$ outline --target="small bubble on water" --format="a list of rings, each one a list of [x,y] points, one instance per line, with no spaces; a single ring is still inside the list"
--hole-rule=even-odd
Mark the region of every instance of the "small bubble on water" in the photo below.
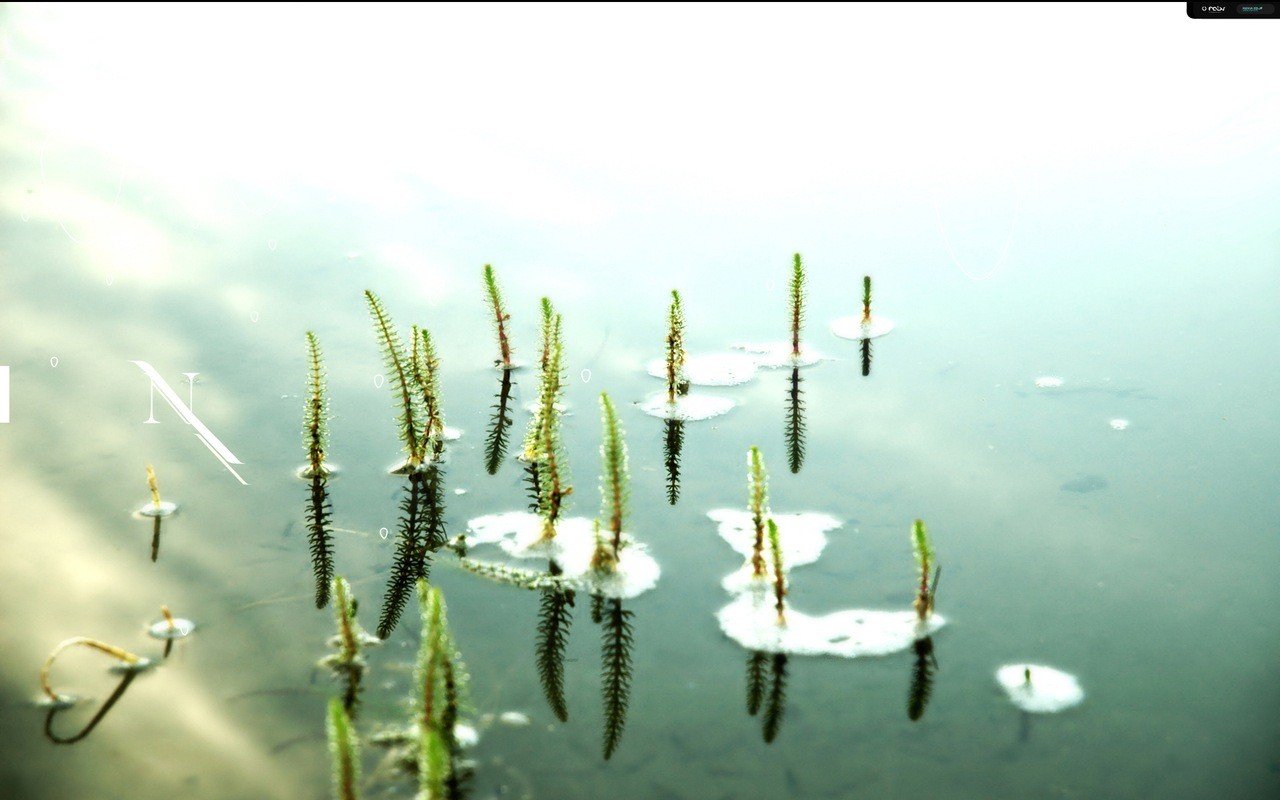
[[[379,374],[375,376],[373,381],[375,388],[381,388],[385,380],[384,375]]]
[[[389,532],[388,528],[384,527],[379,528],[379,534],[382,539],[385,540],[388,538]]]
[[[588,383],[590,381],[592,374],[590,369],[583,369],[580,375],[581,379],[584,383]]]
[[[51,367],[56,368],[59,363],[59,359],[56,355],[50,358],[50,363]]]
[[[257,323],[259,320],[259,313],[256,311],[251,311],[250,318],[253,323]]]

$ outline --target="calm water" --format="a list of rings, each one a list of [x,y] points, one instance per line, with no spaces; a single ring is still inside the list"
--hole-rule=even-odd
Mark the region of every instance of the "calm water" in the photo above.
[[[494,199],[493,176],[475,172],[476,192],[413,177],[421,167],[348,154],[332,174],[268,129],[308,108],[254,107],[267,156],[250,174],[199,166],[213,138],[170,141],[200,121],[177,121],[122,144],[123,123],[91,101],[97,78],[67,76],[66,65],[93,66],[72,44],[90,23],[19,6],[3,13],[6,69],[0,164],[0,361],[12,370],[11,423],[0,426],[0,796],[19,798],[320,798],[330,793],[322,714],[335,685],[316,667],[333,620],[314,608],[298,466],[306,329],[319,334],[330,374],[337,558],[372,629],[392,555],[401,483],[384,473],[397,454],[393,406],[360,292],[378,290],[398,323],[429,326],[441,350],[446,421],[466,432],[452,447],[445,500],[451,534],[476,515],[524,507],[520,465],[509,458],[494,477],[484,471],[484,435],[499,380],[478,270],[493,261],[505,285],[518,358],[534,358],[538,297],[550,294],[566,318],[572,516],[597,513],[600,390],[619,400],[632,458],[633,530],[664,566],[658,589],[634,601],[633,687],[625,733],[611,761],[601,759],[600,630],[579,598],[565,658],[568,722],[557,722],[542,695],[534,660],[539,595],[476,579],[442,553],[432,567],[471,677],[472,717],[519,710],[531,725],[486,727],[475,751],[474,797],[1269,797],[1280,793],[1276,518],[1280,239],[1275,98],[1239,103],[1205,128],[1261,136],[1232,152],[1192,158],[1194,135],[1079,162],[1029,159],[999,167],[912,172],[904,185],[870,166],[837,165],[867,178],[858,189],[826,187],[802,202],[785,193],[716,203],[617,178],[581,178],[579,198],[548,176],[548,198]],[[745,453],[753,443],[765,451],[775,512],[824,511],[842,519],[821,561],[795,571],[792,600],[803,611],[907,606],[912,598],[911,520],[925,518],[945,569],[937,604],[950,623],[933,639],[939,668],[923,719],[907,718],[912,653],[858,660],[790,658],[783,721],[771,745],[745,707],[747,653],[721,634],[713,614],[727,601],[718,580],[740,563],[705,514],[745,504]],[[686,426],[679,504],[666,504],[662,425],[633,406],[660,387],[642,368],[662,347],[667,291],[685,294],[691,352],[786,338],[785,289],[790,252],[800,249],[811,269],[806,341],[836,359],[803,372],[807,452],[799,474],[788,473],[782,433],[789,373],[765,370],[745,386],[707,390],[740,403],[728,416]],[[160,668],[135,680],[92,733],[72,746],[50,743],[36,698],[39,663],[62,638],[85,634],[153,655],[160,647],[142,633],[163,603],[201,626]],[[412,611],[371,658],[359,724],[365,733],[405,718],[419,627]],[[1086,702],[1063,714],[1024,719],[993,683],[997,666],[1027,659],[1078,674]],[[129,360],[150,361],[181,394],[195,371],[194,410],[242,461],[242,487],[161,402],[150,426],[147,381]],[[863,272],[876,276],[876,308],[899,326],[875,345],[870,377],[861,376],[856,345],[830,336],[829,320],[855,311]],[[99,657],[74,652],[58,662],[57,686],[98,699],[55,718],[52,733],[67,738],[87,722],[116,685]],[[129,515],[146,497],[146,463],[182,511],[164,524],[158,561],[150,561],[151,527]],[[113,91],[114,112],[162,120],[160,84]],[[193,83],[175,105],[185,115],[209,97],[208,119],[242,112],[212,84]],[[517,373],[513,446],[522,436],[537,376]],[[368,796],[412,796],[408,780],[369,780]],[[1046,375],[1064,378],[1055,391],[1033,386]],[[368,776],[381,753],[365,748]]]

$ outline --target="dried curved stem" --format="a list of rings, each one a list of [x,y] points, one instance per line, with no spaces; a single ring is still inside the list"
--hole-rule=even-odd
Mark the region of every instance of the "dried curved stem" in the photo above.
[[[87,637],[76,637],[65,640],[57,645],[48,656],[40,671],[40,680],[42,690],[49,699],[55,702],[60,702],[65,698],[53,691],[49,680],[51,671],[56,658],[64,651],[75,646],[84,646],[110,656],[128,665],[136,665],[142,661],[141,657],[116,646]]]

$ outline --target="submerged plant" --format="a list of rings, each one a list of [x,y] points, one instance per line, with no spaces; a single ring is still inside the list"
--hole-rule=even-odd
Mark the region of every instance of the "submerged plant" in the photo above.
[[[424,462],[425,450],[419,431],[419,405],[414,394],[414,384],[411,372],[413,366],[406,354],[398,332],[378,297],[372,291],[366,290],[365,295],[374,327],[383,355],[384,365],[389,377],[388,381],[398,402],[399,435],[404,447],[409,472],[415,470]]]
[[[872,357],[872,348],[871,339],[863,337],[860,344],[862,377],[868,377],[871,371]]]
[[[494,269],[491,265],[486,264],[483,269],[483,275],[485,286],[494,320],[500,351],[500,358],[495,364],[508,371],[513,367],[512,350],[505,325],[510,319],[510,315],[505,311],[501,294]]]
[[[792,275],[789,288],[791,335],[792,356],[797,359],[800,355],[800,347],[801,327],[803,322],[805,291],[805,273],[801,255],[795,252],[793,259]]]
[[[771,517],[767,522],[768,536],[774,573],[774,580],[773,585],[778,625],[786,625],[784,599],[787,593],[786,582],[780,537],[778,527]]]
[[[600,487],[602,499],[602,515],[607,521],[611,547],[611,552],[607,567],[609,571],[616,567],[623,546],[622,533],[629,491],[628,456],[623,431],[617,417],[616,411],[607,393],[601,392],[600,400],[604,435],[601,450],[603,470]]]
[[[764,554],[765,540],[765,520],[767,513],[767,478],[762,454],[757,446],[752,446],[749,451],[749,470],[748,477],[749,489],[748,498],[754,533],[752,557],[752,575],[757,578],[764,578],[767,572]]]
[[[935,557],[925,525],[922,520],[916,519],[912,531],[913,550],[919,571],[919,584],[916,598],[913,603],[918,619],[922,622],[927,620],[933,611],[934,599],[940,568],[935,566]]]
[[[870,323],[871,319],[871,302],[872,282],[870,276],[864,276],[863,281],[862,308],[861,324],[866,325]]]
[[[631,662],[631,652],[633,645],[633,630],[630,620],[633,612],[625,610],[620,599],[606,599],[602,616],[602,640],[601,661],[602,699],[604,718],[603,755],[605,760],[610,759],[617,747],[624,729],[629,702],[632,675]]]
[[[749,653],[747,663],[747,709],[750,716],[755,716],[759,709],[765,694],[766,682],[766,667],[770,659],[769,653],[758,650],[754,650]]]
[[[334,697],[329,704],[327,718],[327,729],[334,790],[334,795],[337,800],[357,800],[360,796],[359,790],[360,774],[359,743],[347,712],[340,701]]]
[[[429,578],[430,556],[447,543],[447,535],[444,522],[444,471],[439,460],[434,460],[423,470],[410,474],[401,506],[396,549],[378,623],[378,636],[383,639],[388,638],[398,622],[416,580]]]
[[[151,666],[151,661],[119,647],[87,637],[74,637],[59,643],[48,655],[40,671],[40,682],[42,691],[50,703],[56,706],[62,706],[75,702],[73,697],[56,693],[53,689],[50,682],[51,671],[56,660],[64,651],[73,647],[82,646],[105,654],[117,660],[126,671],[138,671]]]
[[[915,656],[912,672],[912,680],[908,696],[908,716],[910,720],[917,721],[922,717],[932,692],[933,673],[937,668],[937,661],[934,655],[934,645],[931,637],[927,636],[916,640],[913,645]]]
[[[459,796],[462,777],[458,768],[459,743],[455,732],[459,715],[460,699],[465,678],[448,625],[444,598],[439,589],[428,586],[424,579],[417,582],[422,622],[422,639],[415,672],[415,676],[419,689],[416,707],[417,729],[420,737],[417,762],[420,787],[419,799],[438,800]]]
[[[309,330],[306,334],[308,350],[308,389],[306,402],[304,408],[304,447],[307,457],[307,464],[303,472],[304,478],[327,474],[329,469],[325,462],[328,440],[328,403],[325,394],[325,373],[322,354],[315,334]]]
[[[509,400],[513,384],[511,370],[503,370],[501,374],[501,382],[496,404],[494,405],[490,425],[486,435],[486,469],[489,475],[495,475],[507,453],[509,434],[512,418],[509,408]]]
[[[341,705],[347,714],[354,715],[358,699],[361,681],[366,665],[362,652],[362,645],[371,640],[356,621],[357,602],[351,595],[350,585],[345,578],[338,576],[332,580],[336,634],[330,643],[337,651],[320,661],[320,665],[330,670],[344,681],[345,689]]]
[[[674,505],[678,502],[680,493],[680,463],[684,439],[684,420],[672,418],[665,420],[663,453],[666,472],[666,494],[669,505]]]
[[[789,470],[794,474],[798,473],[802,467],[805,451],[805,430],[804,411],[801,385],[802,381],[798,367],[792,368],[787,396],[786,418],[784,437],[787,450]]]
[[[674,404],[679,394],[683,394],[687,385],[683,372],[686,355],[684,347],[684,328],[685,322],[680,294],[677,290],[671,290],[672,301],[669,308],[668,319],[668,331],[666,340],[665,366],[667,386],[667,402]]]

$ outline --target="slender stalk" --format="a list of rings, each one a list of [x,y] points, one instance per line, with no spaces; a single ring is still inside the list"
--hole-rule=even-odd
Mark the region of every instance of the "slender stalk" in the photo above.
[[[686,355],[684,347],[684,328],[685,322],[680,294],[677,290],[671,290],[672,301],[669,308],[668,321],[668,332],[666,340],[666,370],[668,403],[674,404],[684,382],[683,369]]]
[[[412,326],[413,342],[411,353],[412,372],[414,383],[421,396],[421,406],[425,415],[420,439],[434,455],[442,447],[444,426],[439,393],[439,360],[428,329]]]
[[[767,523],[770,548],[774,573],[774,583],[775,607],[778,625],[786,625],[784,599],[787,593],[786,582],[780,537],[778,528],[774,520],[770,518]]]
[[[805,296],[805,273],[801,255],[795,252],[793,259],[792,275],[790,285],[790,312],[792,355],[797,358],[800,356],[800,338],[804,312],[803,308]]]
[[[563,362],[562,317],[556,313],[551,329],[550,344],[547,365],[544,371],[540,397],[539,422],[541,426],[538,437],[539,449],[534,462],[538,468],[538,481],[541,492],[540,505],[544,522],[543,540],[553,539],[565,500],[573,491],[567,480],[567,471],[561,441],[559,411],[558,407],[563,389]]]
[[[334,793],[337,800],[358,800],[360,775],[359,744],[348,714],[339,700],[335,698],[329,702],[327,723],[328,739],[332,765]]]
[[[752,562],[753,576],[760,578],[765,577],[767,572],[764,555],[765,539],[765,522],[767,503],[767,478],[762,454],[757,446],[751,446],[749,453],[749,506],[755,534],[753,546]]]
[[[505,324],[510,320],[510,316],[504,309],[500,288],[497,282],[495,271],[491,265],[485,264],[483,270],[483,276],[489,301],[493,315],[500,349],[500,360],[498,364],[505,369],[509,369],[513,366],[512,357],[512,351]]]
[[[74,637],[59,643],[47,657],[40,671],[40,682],[42,691],[52,701],[56,703],[62,702],[68,698],[55,693],[50,684],[50,676],[53,665],[59,655],[66,650],[75,646],[82,646],[108,655],[127,665],[137,665],[145,661],[141,657],[119,647],[87,637]]]
[[[147,482],[154,508],[158,511],[161,507],[161,498],[158,486],[158,481],[152,465],[148,464],[146,468]]]

